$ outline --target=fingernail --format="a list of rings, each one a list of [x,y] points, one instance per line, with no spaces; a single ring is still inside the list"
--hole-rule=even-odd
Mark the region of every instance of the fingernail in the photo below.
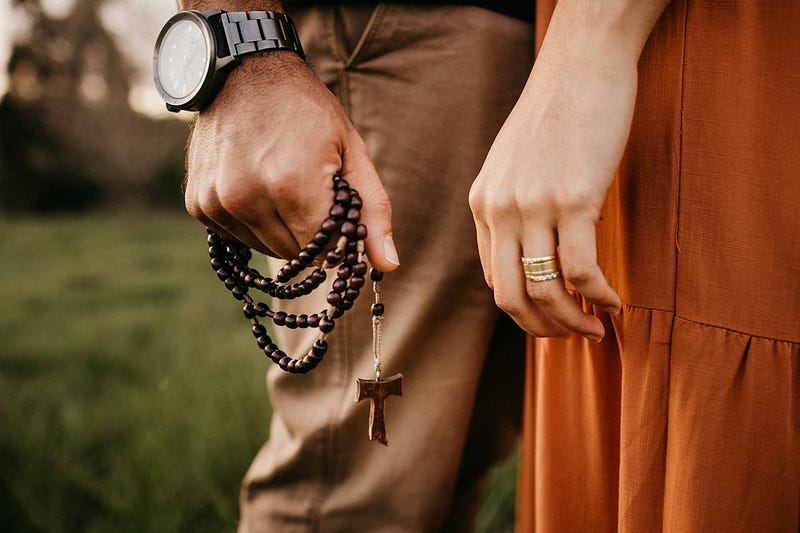
[[[616,306],[607,306],[602,308],[607,312],[612,315],[617,315],[621,312],[621,308]]]
[[[595,343],[599,343],[602,341],[602,337],[597,335],[589,334],[584,335],[584,337],[590,341]]]
[[[400,264],[396,248],[391,234],[384,237],[384,252],[386,260],[390,263],[398,267]]]

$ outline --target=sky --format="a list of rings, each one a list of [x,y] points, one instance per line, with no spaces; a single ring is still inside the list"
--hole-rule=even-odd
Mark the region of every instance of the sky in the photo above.
[[[175,0],[137,0],[133,2],[122,0],[107,0],[100,13],[103,23],[115,38],[119,47],[135,70],[129,102],[135,110],[150,115],[165,115],[164,103],[152,87],[151,68],[153,44],[162,25],[176,9]],[[0,95],[5,94],[8,82],[5,69],[13,41],[25,33],[24,17],[15,11],[10,0],[0,0],[0,81]],[[74,5],[74,0],[41,0],[43,8],[51,17],[60,18],[68,14]],[[130,24],[133,19],[136,23]]]

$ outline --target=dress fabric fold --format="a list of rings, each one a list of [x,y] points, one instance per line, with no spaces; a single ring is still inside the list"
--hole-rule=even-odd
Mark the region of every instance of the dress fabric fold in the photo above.
[[[800,2],[680,1],[670,3],[651,35],[640,60],[638,98],[629,143],[597,227],[599,264],[624,303],[621,314],[613,317],[593,309],[606,326],[607,336],[599,346],[583,339],[529,339],[522,462],[517,509],[518,532],[547,531],[747,531],[800,532],[800,62]],[[540,41],[555,2],[539,1],[537,21]]]

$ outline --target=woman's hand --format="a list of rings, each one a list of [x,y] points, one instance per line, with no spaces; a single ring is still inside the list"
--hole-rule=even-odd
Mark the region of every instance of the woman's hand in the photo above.
[[[627,142],[635,101],[637,80],[636,61],[650,29],[636,33],[626,27],[626,37],[615,40],[614,32],[580,31],[583,27],[603,28],[585,9],[586,2],[560,2],[535,66],[522,95],[500,131],[471,190],[470,201],[477,229],[478,244],[486,281],[494,291],[496,303],[533,336],[556,336],[577,333],[597,342],[605,335],[600,319],[584,312],[565,287],[565,279],[588,301],[612,313],[620,312],[621,300],[608,283],[597,263],[595,229],[603,203]],[[558,255],[563,277],[541,282],[526,281],[520,258]],[[652,28],[660,9],[644,20]]]
[[[363,197],[362,222],[369,228],[366,250],[371,263],[380,270],[389,271],[397,267],[398,261],[391,235],[391,205],[362,140],[337,100],[298,57],[288,51],[250,57],[233,70],[213,104],[196,117],[188,149],[185,200],[188,212],[209,227],[224,235],[233,237],[262,252],[286,258],[294,257],[312,238],[329,211],[332,201],[332,176],[338,171]]]

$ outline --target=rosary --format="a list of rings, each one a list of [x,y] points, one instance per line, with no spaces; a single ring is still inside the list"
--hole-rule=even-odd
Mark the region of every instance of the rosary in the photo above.
[[[339,174],[333,176],[333,203],[328,216],[312,239],[299,254],[280,269],[273,279],[263,276],[255,269],[248,266],[252,253],[249,247],[236,240],[225,238],[207,229],[211,265],[218,277],[237,300],[243,301],[243,314],[252,324],[252,333],[259,347],[270,360],[286,372],[304,374],[315,368],[322,360],[328,349],[327,337],[334,328],[336,320],[352,307],[366,281],[367,265],[365,261],[364,242],[368,228],[359,222],[362,203],[360,196]],[[374,302],[371,307],[375,380],[357,378],[355,402],[368,399],[370,403],[369,438],[388,446],[384,409],[386,398],[391,395],[402,395],[402,374],[397,374],[387,379],[382,379],[381,354],[381,325],[385,310],[380,298],[380,284],[384,273],[372,267],[369,272],[374,294]],[[265,302],[256,302],[247,292],[252,288],[278,299],[290,300],[310,294],[327,279],[327,270],[336,267],[336,276],[327,297],[328,307],[320,312],[309,314],[288,314],[282,311],[272,311]],[[282,351],[269,336],[266,328],[257,318],[270,318],[274,325],[291,329],[317,328],[320,333],[310,349],[303,356],[295,358]],[[291,282],[317,258],[324,256],[322,263],[301,280]],[[335,247],[324,250],[335,235],[339,235]]]

